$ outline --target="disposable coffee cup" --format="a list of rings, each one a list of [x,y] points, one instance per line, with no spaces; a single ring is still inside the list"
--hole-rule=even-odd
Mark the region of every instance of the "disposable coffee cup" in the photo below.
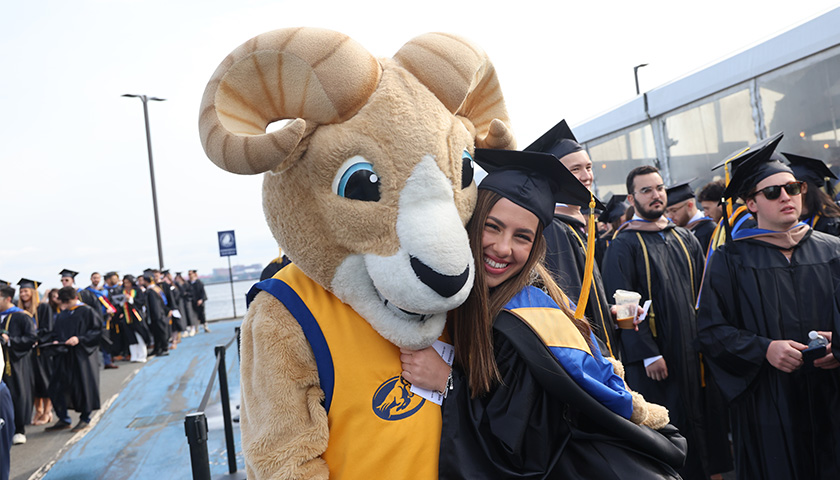
[[[634,321],[635,321],[639,303],[641,299],[641,295],[637,292],[622,290],[618,289],[613,296],[616,303],[616,307],[617,311],[616,318],[619,328],[624,329],[635,329]]]

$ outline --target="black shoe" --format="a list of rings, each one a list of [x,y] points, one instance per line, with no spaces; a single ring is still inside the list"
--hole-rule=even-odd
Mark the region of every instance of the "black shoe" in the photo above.
[[[169,354],[169,352],[167,351],[162,351],[157,354],[157,356],[163,357],[164,356],[168,356]]]
[[[57,431],[66,430],[71,428],[71,424],[60,419],[57,423],[51,426],[46,428],[45,431],[52,432]]]
[[[78,432],[83,430],[89,427],[89,422],[84,421],[80,420],[75,427],[73,427],[71,431],[74,432]]]
[[[109,363],[111,364],[107,364],[103,367],[106,369],[118,369],[119,367],[119,366],[113,363]]]

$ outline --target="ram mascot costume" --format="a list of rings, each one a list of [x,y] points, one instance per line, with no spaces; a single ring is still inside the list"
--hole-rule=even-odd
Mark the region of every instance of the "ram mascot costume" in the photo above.
[[[325,478],[351,472],[388,472],[389,478],[436,478],[441,420],[440,407],[410,392],[400,378],[399,348],[422,349],[432,344],[443,332],[447,311],[461,305],[472,287],[475,270],[464,225],[472,214],[476,196],[471,154],[476,147],[516,148],[495,69],[482,49],[461,37],[438,33],[422,35],[408,42],[391,58],[375,58],[350,37],[323,29],[301,28],[272,31],[253,38],[229,54],[212,76],[202,99],[199,124],[201,141],[209,158],[220,167],[235,174],[264,174],[263,207],[272,234],[293,263],[279,272],[273,289],[254,295],[241,329],[241,431],[248,478]],[[268,124],[288,119],[283,128],[266,134]]]

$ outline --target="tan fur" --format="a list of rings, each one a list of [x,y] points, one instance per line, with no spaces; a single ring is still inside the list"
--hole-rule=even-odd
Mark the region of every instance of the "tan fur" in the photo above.
[[[260,293],[250,307],[241,327],[241,417],[242,445],[246,463],[248,478],[329,478],[326,463],[318,457],[326,450],[329,435],[326,413],[321,404],[324,394],[320,387],[314,355],[298,323],[283,306],[267,293]]]
[[[670,420],[668,410],[663,406],[656,404],[647,402],[641,394],[630,389],[625,380],[625,384],[630,392],[632,397],[633,411],[630,420],[634,423],[647,426],[657,430],[668,424]],[[623,364],[615,358],[607,357],[608,360],[613,364],[613,368],[616,374],[624,380],[625,370]]]
[[[461,165],[461,151],[472,148],[474,140],[461,122],[455,119],[428,90],[419,87],[410,74],[387,59],[383,59],[384,70],[380,86],[357,115],[339,126],[322,126],[312,135],[304,158],[283,172],[266,174],[263,191],[264,211],[272,232],[292,260],[313,280],[329,288],[337,265],[351,253],[362,252],[385,256],[392,255],[399,246],[395,226],[399,195],[412,168],[420,155],[433,155],[437,160],[438,165],[454,184],[460,185]],[[355,154],[372,160],[389,159],[375,164],[382,183],[380,202],[357,202],[332,195],[331,188],[336,166]],[[466,191],[455,189],[455,201],[465,224],[474,206],[476,190],[474,185]],[[383,123],[381,118],[400,118],[400,123]],[[440,132],[448,132],[445,144],[439,142]]]

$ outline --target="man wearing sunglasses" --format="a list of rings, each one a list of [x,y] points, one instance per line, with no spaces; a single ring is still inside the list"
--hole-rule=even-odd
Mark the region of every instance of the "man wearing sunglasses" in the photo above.
[[[698,313],[698,343],[713,375],[730,405],[737,477],[741,479],[836,478],[840,473],[840,415],[840,363],[829,342],[824,352],[808,351],[809,331],[816,331],[830,341],[840,326],[840,240],[813,230],[799,220],[806,183],[797,181],[788,165],[770,157],[782,136],[778,133],[737,167],[724,194],[725,198],[742,198],[757,223],[757,227],[740,230],[733,235],[733,241],[719,247],[707,267]]]

